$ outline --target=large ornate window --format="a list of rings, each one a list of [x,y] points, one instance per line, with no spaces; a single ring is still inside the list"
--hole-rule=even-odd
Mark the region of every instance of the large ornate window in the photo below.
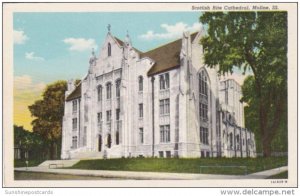
[[[143,91],[143,77],[141,76],[138,77],[138,82],[139,88],[138,88],[140,92]]]
[[[111,51],[112,53],[111,49],[111,45],[112,44],[108,43],[108,56],[111,56]]]
[[[203,68],[203,70],[199,72],[198,76],[199,94],[199,112],[200,120],[207,121],[208,119],[208,115],[209,107],[208,109],[209,98],[208,81],[208,77],[207,73]]]
[[[119,78],[116,82],[116,97],[119,98],[120,96],[120,91],[121,81]]]
[[[111,99],[112,91],[111,93],[112,85],[110,82],[106,84],[106,93],[107,97],[106,95],[107,99]]]

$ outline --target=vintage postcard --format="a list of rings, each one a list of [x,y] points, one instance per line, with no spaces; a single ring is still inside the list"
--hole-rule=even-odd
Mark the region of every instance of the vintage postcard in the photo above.
[[[3,3],[3,156],[3,187],[297,187],[297,137],[298,133],[297,126],[297,3]]]

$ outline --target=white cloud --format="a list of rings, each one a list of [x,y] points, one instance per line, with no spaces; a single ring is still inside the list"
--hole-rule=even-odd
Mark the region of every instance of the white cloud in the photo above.
[[[33,52],[29,52],[27,53],[26,51],[25,56],[25,58],[29,60],[40,61],[44,61],[45,59],[43,57],[35,56],[35,53]]]
[[[80,51],[91,50],[92,48],[96,49],[97,47],[96,43],[94,39],[75,38],[67,38],[63,40],[63,42],[70,45],[70,46],[69,50],[74,51]]]
[[[15,76],[14,79],[14,88],[18,93],[30,91],[31,92],[38,92],[43,91],[46,86],[43,82],[37,83],[36,84],[32,82],[32,78],[28,75],[24,75],[20,76]]]
[[[26,34],[25,35],[24,31],[13,30],[13,38],[14,44],[24,44],[27,39],[28,41],[28,38]]]
[[[201,26],[201,24],[199,23],[195,23],[191,26],[182,22],[179,22],[174,25],[164,24],[159,25],[161,26],[161,28],[165,31],[162,33],[157,33],[150,30],[146,33],[139,36],[142,39],[146,40],[163,39],[168,39],[177,38],[181,36],[184,31],[188,31],[192,32],[195,31],[200,30]]]

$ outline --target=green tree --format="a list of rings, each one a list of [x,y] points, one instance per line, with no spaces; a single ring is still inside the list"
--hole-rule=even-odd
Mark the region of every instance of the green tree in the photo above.
[[[255,132],[255,135],[257,143],[257,152],[261,152],[262,147],[261,142],[261,136],[259,130],[259,113],[257,112],[259,108],[258,107],[259,100],[257,100],[257,96],[256,94],[254,77],[252,76],[248,76],[245,80],[243,85],[242,88],[243,96],[242,101],[246,102],[248,106],[245,106],[245,116],[246,122],[245,120],[246,127],[251,129],[251,130]],[[287,127],[287,113],[286,115],[287,110],[285,109],[283,116],[279,125],[278,131],[275,134],[271,144],[271,150],[275,152],[287,152],[287,131],[286,133]],[[269,115],[274,117],[274,113],[273,113]],[[273,111],[275,110],[271,111],[270,112],[275,112]]]
[[[37,101],[32,105],[28,107],[33,117],[37,117],[32,121],[33,131],[40,134],[44,140],[44,142],[49,143],[50,159],[55,159],[54,155],[59,153],[60,149],[61,138],[62,130],[62,121],[64,113],[65,92],[67,88],[67,83],[64,81],[58,81],[54,83],[49,85],[48,84],[42,95],[42,99]]]
[[[32,160],[33,159],[40,159],[44,158],[40,155],[44,153],[43,152],[45,148],[45,144],[44,146],[41,136],[36,133],[27,131],[21,126],[14,125],[14,147],[18,147],[21,151],[21,159],[25,159],[25,152],[27,152],[29,153],[29,157],[28,158]]]
[[[287,88],[287,12],[206,12],[199,19],[204,25],[208,25],[207,35],[201,40],[204,50],[204,60],[206,65],[210,67],[219,67],[219,74],[224,74],[233,71],[234,66],[240,68],[246,71],[251,70],[253,74],[253,85],[255,89],[251,100],[250,97],[243,99],[249,104],[257,104],[256,112],[259,124],[259,129],[264,156],[271,156],[271,143],[279,128],[282,121],[286,118]],[[256,99],[255,103],[247,102]]]

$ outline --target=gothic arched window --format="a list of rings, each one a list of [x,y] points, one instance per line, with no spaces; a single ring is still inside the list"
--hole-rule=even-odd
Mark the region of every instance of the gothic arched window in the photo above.
[[[209,112],[208,104],[209,100],[208,95],[209,97],[208,84],[208,75],[206,71],[205,70],[201,70],[198,75],[199,93],[199,115],[201,120],[207,121],[208,119],[208,110]]]
[[[108,43],[108,56],[111,56],[111,45],[112,44]]]
[[[143,91],[143,77],[141,76],[139,76],[138,81],[139,87],[139,91]]]

